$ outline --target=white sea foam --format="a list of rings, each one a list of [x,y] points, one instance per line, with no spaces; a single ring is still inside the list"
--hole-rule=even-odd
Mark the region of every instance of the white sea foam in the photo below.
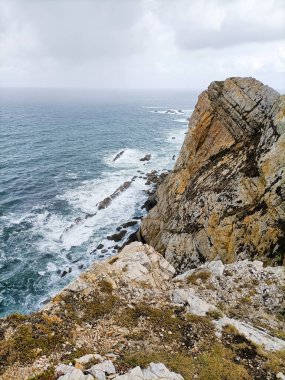
[[[57,270],[57,266],[52,262],[48,262],[47,267],[46,265],[46,270],[50,272],[53,272]]]
[[[109,176],[100,183],[92,184],[89,190],[94,186],[94,191],[89,191],[89,198],[86,193],[82,198],[82,194],[80,191],[74,196],[65,198],[79,209],[80,209],[96,212],[94,216],[83,218],[78,224],[74,224],[70,229],[63,233],[62,238],[62,242],[65,248],[68,249],[72,246],[76,246],[80,245],[84,242],[88,241],[90,237],[97,233],[97,240],[102,239],[104,229],[106,234],[110,234],[115,228],[117,226],[134,216],[136,204],[140,202],[145,195],[142,191],[146,186],[144,184],[145,180],[138,178],[132,182],[131,186],[112,201],[110,205],[105,209],[97,210],[97,203],[102,200],[107,196],[112,194],[122,183],[123,180],[128,178],[120,178]],[[109,241],[108,242],[107,245],[111,245]]]
[[[156,114],[160,114],[174,116],[180,116],[185,115],[189,117],[193,112],[193,109],[163,109],[159,108],[158,110],[149,110],[148,112]],[[182,119],[175,120],[175,121],[182,120],[188,120],[184,118]]]
[[[129,169],[131,168],[142,167],[143,165],[145,163],[139,160],[144,157],[149,152],[145,152],[138,149],[136,149],[122,148],[121,150],[115,151],[110,152],[105,158],[104,161],[108,166],[124,169],[125,168]],[[119,158],[114,161],[114,159],[117,155],[118,153],[122,152],[123,150],[123,153]]]
[[[176,122],[183,123],[188,123],[188,122],[187,118],[181,118],[173,120]]]
[[[148,150],[132,149],[124,147],[115,151],[108,151],[103,161],[110,168],[101,174],[101,178],[85,181],[78,186],[65,191],[56,198],[68,203],[69,213],[49,212],[47,205],[41,205],[33,208],[31,212],[19,215],[15,214],[9,216],[9,223],[18,224],[27,221],[32,224],[31,234],[35,236],[33,243],[36,251],[44,257],[48,253],[48,257],[37,270],[41,280],[46,279],[47,283],[51,285],[52,291],[49,295],[53,296],[63,285],[79,274],[82,268],[79,264],[84,264],[84,269],[94,261],[113,254],[113,248],[116,243],[107,239],[107,236],[113,234],[118,226],[129,220],[134,216],[142,213],[141,206],[146,198],[144,191],[148,188],[144,177],[145,173],[155,170],[171,169],[174,163],[173,156],[177,156],[184,139],[187,128],[186,119],[179,121],[171,131],[167,130],[164,136],[159,138],[162,142],[163,149],[158,149],[154,151]],[[135,176],[137,176],[129,188],[122,192],[106,209],[98,210],[97,204],[116,190],[124,182],[130,180]],[[101,252],[89,255],[100,243],[104,244],[105,253]],[[68,273],[70,267],[72,272],[61,279],[57,271],[65,269]],[[139,161],[147,154],[151,154],[151,161]],[[114,163],[113,158],[123,150],[125,151]],[[192,110],[183,110],[184,114],[178,114],[187,117]],[[33,300],[28,297],[25,302],[28,306]],[[71,172],[66,175],[75,178],[75,174]],[[66,254],[73,256],[71,260]],[[39,301],[44,301],[47,295]]]
[[[168,109],[164,110],[152,110],[148,112],[160,114],[175,115],[183,115],[184,113],[184,111],[183,110],[172,109]]]

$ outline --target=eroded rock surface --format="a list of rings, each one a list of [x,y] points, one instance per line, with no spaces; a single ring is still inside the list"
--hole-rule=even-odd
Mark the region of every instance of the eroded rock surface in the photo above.
[[[252,78],[230,78],[222,82],[214,82],[200,96],[189,122],[189,129],[174,169],[159,188],[157,192],[158,203],[143,220],[141,228],[143,239],[164,255],[178,269],[183,270],[206,260],[221,259],[225,262],[232,262],[238,259],[259,257],[269,262],[284,264],[285,237],[285,98],[269,87]]]

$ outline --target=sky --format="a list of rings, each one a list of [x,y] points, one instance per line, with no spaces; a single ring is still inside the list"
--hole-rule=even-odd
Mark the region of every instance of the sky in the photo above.
[[[127,89],[170,89],[204,89],[212,80],[221,80],[233,76],[252,76],[277,89],[285,89],[285,0],[0,0],[0,87],[47,87]]]

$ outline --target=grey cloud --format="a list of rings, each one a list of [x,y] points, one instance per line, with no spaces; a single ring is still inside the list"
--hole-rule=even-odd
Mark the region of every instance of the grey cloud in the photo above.
[[[45,86],[119,88],[190,88],[205,87],[210,81],[236,75],[256,76],[274,86],[284,80],[285,67],[284,63],[285,51],[284,37],[285,4],[284,0],[32,0],[0,0],[0,86]]]
[[[83,0],[61,0],[57,1],[37,0],[26,0],[13,3],[17,6],[17,13],[20,15],[19,20],[19,28],[29,24],[34,29],[41,44],[44,54],[56,59],[65,59],[78,62],[93,59],[98,59],[138,53],[140,48],[133,34],[133,29],[141,15],[141,2],[129,0],[116,1],[108,0],[101,1]]]
[[[270,1],[262,0],[258,1],[248,0],[217,0],[213,1],[209,0],[196,0],[188,1],[182,0],[175,3],[166,3],[170,6],[164,8],[165,2],[160,0],[160,5],[157,9],[161,21],[169,25],[173,30],[175,37],[176,44],[181,48],[190,50],[208,48],[223,48],[237,45],[245,43],[262,42],[280,40],[285,38],[285,2],[282,0],[274,0]]]

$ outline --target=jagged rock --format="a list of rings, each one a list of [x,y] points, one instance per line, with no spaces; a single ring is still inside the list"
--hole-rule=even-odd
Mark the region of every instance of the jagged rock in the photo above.
[[[116,373],[116,372],[115,368],[111,360],[104,360],[104,361],[91,367],[88,371],[91,375],[93,375],[96,379],[100,380],[104,380],[106,378],[106,374],[111,375]]]
[[[113,379],[116,380],[140,380],[144,379],[142,371],[140,367],[138,366],[132,369],[127,373],[123,375],[117,376]]]
[[[126,278],[128,282],[132,281],[149,283],[149,285],[156,286],[155,282],[161,282],[161,279],[171,279],[175,272],[174,268],[160,255],[151,247],[140,243],[133,243],[125,247],[118,256],[118,260],[115,261],[113,265],[116,269],[121,269],[124,277]]]
[[[146,367],[148,368],[142,370],[144,378],[144,379],[157,378],[161,379],[178,380],[183,380],[183,377],[180,375],[170,371],[167,368],[163,363],[150,363],[149,367]]]
[[[157,379],[164,380],[183,380],[182,376],[173,372],[169,371],[165,365],[161,363],[150,363],[150,364],[147,368],[143,369],[142,369],[138,366],[132,369],[127,373],[123,375],[117,376],[113,379],[116,380],[153,380]]]
[[[207,260],[220,259],[224,262],[232,262],[236,260],[255,257],[271,262],[280,264],[284,263],[285,243],[285,195],[283,190],[285,183],[285,98],[271,88],[252,78],[230,78],[222,82],[214,82],[200,96],[189,122],[189,129],[173,172],[169,174],[157,192],[158,203],[142,221],[141,231],[144,240],[160,252],[177,268],[183,270]]]
[[[105,198],[97,204],[98,210],[104,209],[108,207],[114,199],[118,197],[121,193],[125,191],[131,186],[132,182],[132,180],[130,181],[126,181],[109,196]]]
[[[167,262],[162,256],[151,247],[140,242],[134,242],[124,247],[120,253],[106,261],[93,264],[87,271],[83,273],[66,287],[65,291],[70,290],[74,292],[78,291],[82,291],[86,292],[94,286],[94,281],[99,280],[103,278],[111,283],[115,289],[118,283],[122,282],[131,287],[139,287],[145,284],[149,287],[164,289],[168,286],[167,281],[171,279],[175,274],[175,270],[172,265]],[[52,306],[52,303],[45,306],[46,310]]]
[[[125,151],[124,149],[123,151],[121,151],[114,157],[113,162],[117,161],[123,154]]]
[[[222,276],[224,271],[225,267],[221,260],[216,260],[218,261],[211,261],[206,263],[199,268],[204,269],[205,269],[209,271],[211,273],[216,276]]]
[[[101,355],[95,354],[87,354],[79,358],[75,359],[75,363],[80,363],[81,365],[85,365],[89,363],[93,360],[103,361],[103,357],[102,359]]]
[[[153,195],[150,195],[143,205],[142,208],[142,209],[145,208],[148,213],[152,208],[156,206],[157,202],[156,194],[151,194]]]
[[[263,346],[265,350],[270,351],[277,351],[285,349],[285,341],[275,337],[273,337],[265,331],[256,328],[251,325],[241,321],[231,318],[225,316],[214,322],[217,328],[220,332],[224,326],[231,325],[235,327],[238,332],[247,338],[247,339],[255,344]]]
[[[113,240],[113,241],[117,242],[123,239],[127,232],[126,230],[121,230],[121,231],[112,235],[108,236],[107,237],[108,240]]]
[[[73,367],[73,369],[72,371],[67,373],[64,375],[59,377],[58,380],[92,380],[95,378],[90,379],[90,376],[89,379],[87,378],[88,374],[86,377],[80,369],[77,369]]]
[[[73,366],[62,364],[61,364],[57,366],[55,370],[56,376],[61,376],[72,372],[74,368]]]
[[[284,266],[274,267],[263,267],[263,263],[259,261],[242,260],[232,264],[227,264],[222,266],[216,272],[217,261],[207,262],[195,269],[188,270],[173,279],[175,285],[178,281],[180,287],[184,289],[190,288],[196,296],[211,304],[217,305],[222,304],[224,312],[239,318],[254,319],[264,320],[265,314],[272,315],[281,313],[284,308],[285,296],[284,292],[285,280],[285,270]],[[211,267],[215,269],[211,271]]]
[[[137,224],[137,221],[131,220],[133,221],[129,221],[127,222],[122,224],[122,228],[127,228],[133,226]]]
[[[209,312],[217,310],[217,308],[209,303],[200,298],[193,293],[192,289],[175,289],[172,294],[172,299],[175,304],[187,304],[187,308],[190,313],[200,316],[204,316]]]
[[[148,154],[143,157],[139,159],[141,160],[139,161],[149,161],[151,158],[151,154]]]

